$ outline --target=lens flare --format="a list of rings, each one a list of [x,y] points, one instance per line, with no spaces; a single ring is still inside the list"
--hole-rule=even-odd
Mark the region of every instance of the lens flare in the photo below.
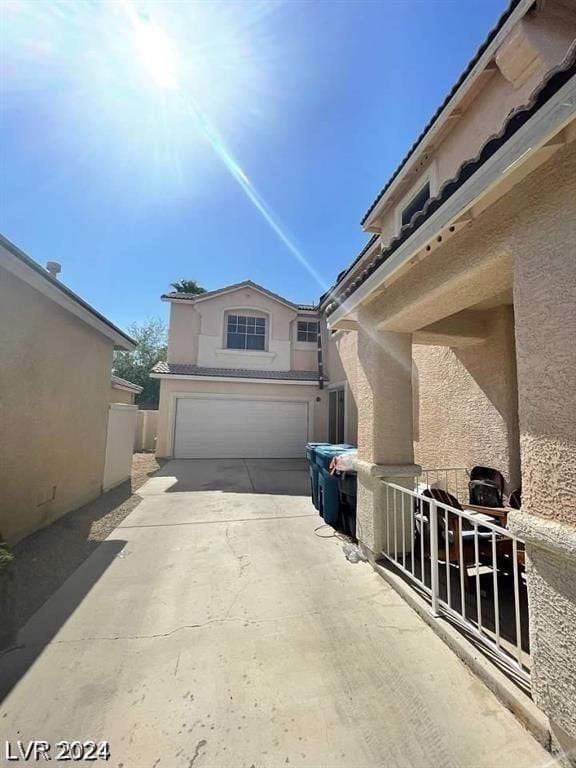
[[[34,163],[41,165],[46,154],[62,155],[61,177],[43,180],[51,194],[55,184],[65,185],[68,172],[85,174],[87,195],[93,195],[95,207],[103,193],[136,219],[157,203],[179,204],[205,192],[218,159],[287,250],[323,289],[326,285],[258,189],[231,146],[230,138],[241,147],[268,124],[281,119],[277,85],[283,65],[282,37],[277,36],[283,22],[277,18],[286,4],[275,0],[245,0],[241,2],[162,2],[147,0],[0,0],[3,30],[0,40],[0,97],[4,108],[14,114],[18,131],[30,127],[29,151]]]
[[[160,87],[166,89],[175,89],[177,86],[175,53],[168,38],[161,28],[150,22],[143,22],[137,30],[137,38],[139,53],[143,64],[153,81]]]

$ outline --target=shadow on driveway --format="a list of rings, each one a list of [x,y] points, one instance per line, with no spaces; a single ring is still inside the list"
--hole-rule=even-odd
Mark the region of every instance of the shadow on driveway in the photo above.
[[[305,459],[176,459],[168,462],[147,485],[144,494],[219,491],[229,493],[267,494],[271,495],[310,496],[310,483],[307,465]]]
[[[91,557],[78,568],[74,578],[67,580],[51,598],[46,610],[38,611],[19,633],[11,645],[0,653],[0,704],[26,673],[38,657],[90,591],[94,585],[125,546],[126,542],[121,539],[94,543],[95,547]]]

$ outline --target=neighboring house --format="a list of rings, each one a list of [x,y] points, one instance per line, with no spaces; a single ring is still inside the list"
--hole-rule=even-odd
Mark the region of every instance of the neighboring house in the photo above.
[[[0,235],[0,356],[2,360],[0,385],[0,530],[9,543],[13,543],[99,495],[103,488],[110,403],[110,374],[114,349],[133,351],[135,342],[10,242]]]
[[[140,394],[144,388],[142,387],[113,374],[112,373],[110,381],[110,403],[117,403],[134,404],[136,395]]]
[[[421,469],[467,468],[482,463],[502,470],[511,489],[522,486],[522,510],[508,515],[508,529],[526,544],[531,651],[531,682],[534,698],[566,744],[576,745],[576,376],[576,5],[566,0],[514,1],[364,216],[362,226],[374,236],[321,302],[357,409],[359,459],[358,538],[375,559],[383,552],[390,558],[389,521],[400,524],[396,493],[389,484],[412,487]]]
[[[157,363],[151,376],[161,379],[157,449],[158,456],[182,458],[274,458],[303,457],[306,442],[327,437],[329,415],[332,420],[330,428],[336,437],[344,438],[344,403],[338,409],[337,400],[343,400],[342,389],[329,390],[318,340],[321,321],[316,307],[295,304],[249,281],[199,295],[171,293],[161,297],[171,303],[167,362]],[[327,342],[324,322],[321,341]]]

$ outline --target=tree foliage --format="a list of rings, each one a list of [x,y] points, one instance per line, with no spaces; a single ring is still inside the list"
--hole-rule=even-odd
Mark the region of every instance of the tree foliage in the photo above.
[[[167,348],[167,330],[166,325],[161,319],[150,319],[140,324],[134,323],[127,327],[128,333],[139,344],[134,352],[116,352],[114,357],[113,372],[118,376],[143,387],[143,391],[136,397],[136,403],[150,405],[157,407],[159,398],[159,380],[150,378],[149,374],[153,366],[160,360],[166,360]]]
[[[196,295],[206,293],[206,289],[199,285],[196,280],[188,279],[183,279],[178,281],[171,283],[171,287],[173,287],[175,291],[182,293],[186,293]]]

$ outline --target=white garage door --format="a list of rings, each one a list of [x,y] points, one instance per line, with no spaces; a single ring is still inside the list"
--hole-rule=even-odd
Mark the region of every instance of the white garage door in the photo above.
[[[178,398],[176,405],[174,454],[176,458],[283,458],[302,457],[308,437],[308,404],[304,402],[219,398],[207,396],[206,398]]]

